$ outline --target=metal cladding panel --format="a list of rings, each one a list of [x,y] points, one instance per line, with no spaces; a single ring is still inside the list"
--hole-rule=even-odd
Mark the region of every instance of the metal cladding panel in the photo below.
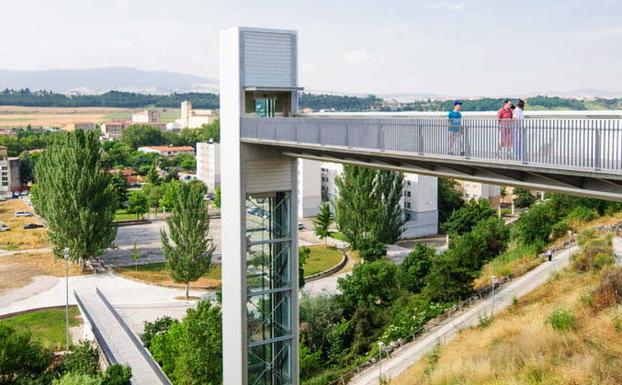
[[[246,180],[247,193],[259,193],[281,191],[288,191],[292,190],[292,160],[248,160],[246,164],[247,179]]]
[[[296,62],[296,34],[288,33],[253,31],[243,31],[241,42],[243,77],[243,87],[296,87],[297,83]]]

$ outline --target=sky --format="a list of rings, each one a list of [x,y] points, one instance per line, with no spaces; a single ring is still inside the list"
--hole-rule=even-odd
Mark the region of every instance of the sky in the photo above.
[[[148,70],[166,70],[218,78],[219,30],[238,25],[260,27],[295,29],[299,34],[299,84],[309,90],[361,93],[426,93],[469,96],[518,96],[540,92],[592,89],[622,92],[622,0],[518,0],[514,1],[464,0],[375,0],[271,0],[257,1],[225,0],[0,0],[0,69],[27,69],[90,68],[112,66],[128,66]]]

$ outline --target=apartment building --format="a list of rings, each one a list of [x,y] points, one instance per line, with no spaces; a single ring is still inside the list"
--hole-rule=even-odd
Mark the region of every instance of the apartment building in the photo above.
[[[200,142],[196,144],[196,163],[197,167],[196,172],[196,177],[206,185],[209,192],[215,192],[216,187],[220,185],[220,144],[213,142]]]
[[[20,162],[18,157],[7,157],[7,147],[3,146],[0,146],[0,198],[7,199],[12,197],[14,191],[19,190],[21,184],[20,179]]]
[[[131,125],[131,121],[112,121],[110,122],[102,123],[101,126],[102,135],[108,139],[112,139],[116,140],[120,139],[122,135],[124,130]]]

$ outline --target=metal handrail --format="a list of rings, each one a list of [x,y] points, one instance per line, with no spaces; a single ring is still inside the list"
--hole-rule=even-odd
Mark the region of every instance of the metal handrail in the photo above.
[[[567,119],[549,118],[533,118],[521,120],[500,120],[493,117],[466,117],[454,121],[441,117],[323,117],[285,117],[265,118],[247,117],[241,118],[241,139],[271,142],[292,143],[302,145],[317,145],[327,148],[335,147],[422,157],[440,157],[458,160],[474,160],[506,164],[520,164],[557,169],[570,169],[622,173],[622,119],[571,118]]]

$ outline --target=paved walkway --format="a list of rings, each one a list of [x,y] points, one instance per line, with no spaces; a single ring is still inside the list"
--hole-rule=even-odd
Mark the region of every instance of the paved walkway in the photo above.
[[[403,347],[394,353],[390,359],[382,361],[381,365],[383,378],[395,378],[415,363],[438,343],[445,343],[453,338],[460,329],[477,325],[481,317],[490,315],[492,310],[492,298],[480,302],[464,312],[440,325],[426,336]],[[514,298],[522,297],[548,281],[549,277],[556,272],[561,270],[568,265],[571,255],[578,251],[578,246],[574,246],[554,256],[553,262],[545,262],[523,276],[516,279],[503,288],[495,295],[494,312],[498,313],[513,303]],[[349,384],[354,385],[377,385],[379,381],[379,367],[374,365],[353,378]],[[615,244],[618,254],[622,256],[622,239],[616,237]]]
[[[170,385],[170,381],[166,377],[160,368],[146,351],[139,339],[128,327],[123,320],[110,304],[102,293],[94,288],[90,288],[77,291],[74,296],[85,319],[85,327],[90,328],[102,351],[110,363],[116,363],[130,366],[132,370],[132,384],[141,385]]]
[[[105,293],[110,302],[124,314],[128,316],[128,321],[135,332],[142,333],[144,321],[152,321],[164,315],[180,318],[184,316],[187,308],[194,306],[196,302],[176,299],[185,295],[184,289],[170,288],[145,284],[120,277],[110,273],[69,277],[69,292],[87,290],[98,287]],[[20,289],[13,290],[0,297],[0,315],[44,307],[65,305],[65,278],[53,278],[57,282],[52,286],[41,292],[32,284]],[[191,290],[190,295],[195,296],[212,296],[214,292]],[[70,295],[70,304],[76,304],[75,299]],[[49,278],[46,278],[46,286],[49,286]]]

